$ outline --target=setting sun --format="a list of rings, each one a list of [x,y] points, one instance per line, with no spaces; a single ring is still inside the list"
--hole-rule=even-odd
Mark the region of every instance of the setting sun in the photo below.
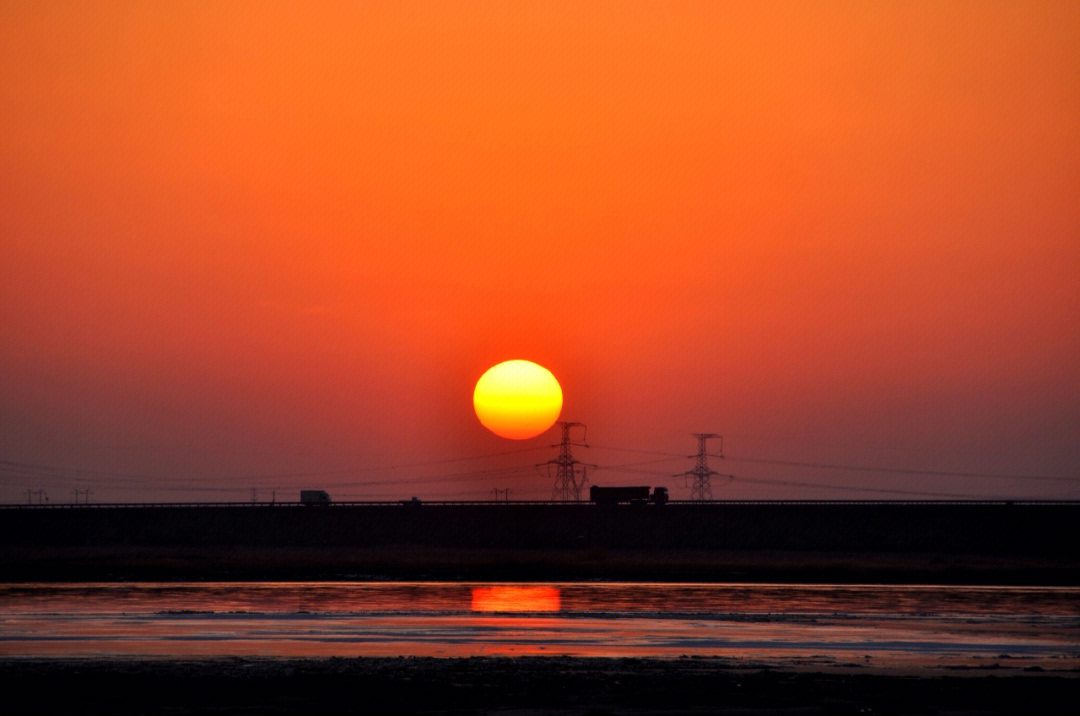
[[[533,437],[549,429],[559,417],[563,401],[561,388],[552,373],[545,368],[529,361],[521,360],[510,360],[494,366],[484,373],[476,384],[473,401],[476,413],[481,423],[495,434],[505,438],[521,440]]]

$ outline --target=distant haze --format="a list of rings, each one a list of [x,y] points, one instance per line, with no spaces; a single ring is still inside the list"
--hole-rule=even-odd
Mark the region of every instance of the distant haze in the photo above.
[[[710,464],[736,481],[713,480],[714,496],[747,498],[1080,497],[1080,5],[1075,2],[637,3],[351,3],[269,8],[265,3],[40,2],[0,8],[0,502],[26,502],[29,489],[60,503],[89,488],[91,500],[246,500],[297,499],[301,486],[328,490],[334,498],[495,498],[547,498],[553,483],[534,465],[556,457],[557,429],[525,442],[504,441],[482,427],[473,413],[472,390],[481,373],[500,361],[523,357],[551,369],[564,390],[563,420],[585,422],[590,449],[573,448],[597,483],[669,485],[677,500],[689,492],[672,474],[692,468],[693,432],[721,433],[727,458]]]

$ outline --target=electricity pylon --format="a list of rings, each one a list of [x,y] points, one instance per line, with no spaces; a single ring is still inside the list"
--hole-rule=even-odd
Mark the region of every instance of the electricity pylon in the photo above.
[[[707,457],[723,458],[722,449],[722,437],[717,434],[694,434],[698,441],[698,454],[688,456],[697,460],[695,467],[687,472],[676,474],[675,477],[684,477],[687,485],[691,488],[690,495],[690,500],[703,501],[713,499],[710,481],[711,477],[720,474],[708,466]],[[720,448],[717,454],[707,453],[706,442],[712,438],[720,440]],[[732,477],[726,475],[722,477]]]
[[[547,465],[549,479],[554,465],[554,481],[552,495],[552,500],[568,501],[581,499],[582,488],[588,483],[587,468],[596,466],[583,463],[573,458],[570,448],[574,446],[589,447],[585,442],[585,425],[577,422],[559,422],[563,433],[562,442],[552,447],[559,447],[559,453],[556,459],[537,465]],[[572,442],[570,435],[570,429],[576,427],[582,427],[581,442]]]

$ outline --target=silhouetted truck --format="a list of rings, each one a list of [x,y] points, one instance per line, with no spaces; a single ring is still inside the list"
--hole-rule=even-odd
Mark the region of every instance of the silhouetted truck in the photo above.
[[[331,503],[331,499],[328,493],[322,490],[301,490],[300,495],[300,502],[305,505],[327,505]]]
[[[595,504],[602,505],[607,505],[623,503],[642,504],[649,502],[659,505],[665,504],[668,500],[668,490],[664,487],[657,487],[650,492],[651,488],[647,486],[620,486],[606,487],[594,485],[590,487],[590,501]]]

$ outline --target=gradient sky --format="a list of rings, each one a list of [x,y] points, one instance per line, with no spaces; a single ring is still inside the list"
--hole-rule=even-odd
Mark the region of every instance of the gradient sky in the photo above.
[[[470,400],[476,379],[495,362],[522,357],[549,367],[564,387],[564,419],[585,422],[591,448],[574,454],[609,469],[590,475],[600,484],[667,484],[681,498],[687,489],[669,473],[691,468],[692,432],[723,433],[726,458],[713,466],[739,479],[713,485],[716,496],[873,498],[938,495],[1080,497],[1080,3],[1067,2],[590,2],[420,2],[283,4],[271,3],[51,2],[3,2],[0,57],[0,502],[25,502],[27,489],[45,489],[53,503],[89,487],[93,500],[206,499],[293,499],[299,486],[324,487],[336,497],[484,497],[509,486],[513,498],[547,498],[552,484],[533,465],[555,456],[556,430],[523,443],[498,439],[477,423]],[[983,476],[825,469],[820,464]]]

